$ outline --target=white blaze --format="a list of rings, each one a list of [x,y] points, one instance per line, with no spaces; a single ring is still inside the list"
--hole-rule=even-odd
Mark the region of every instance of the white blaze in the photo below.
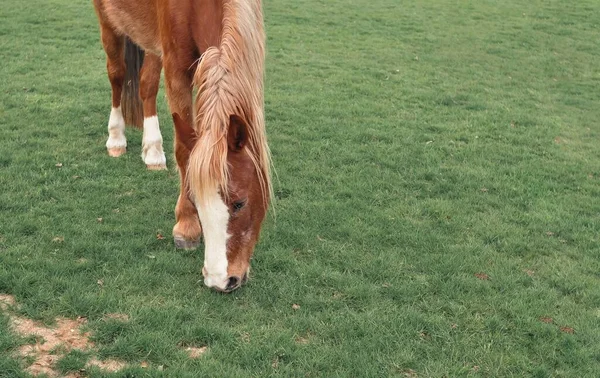
[[[204,266],[204,282],[206,286],[218,288],[222,290],[226,288],[228,281],[227,266],[228,268],[227,254],[227,242],[230,236],[227,231],[229,220],[229,215],[228,208],[215,188],[214,192],[206,195],[203,203],[197,202],[196,205],[198,213],[202,226],[205,245]]]
[[[108,124],[108,129],[109,137],[106,143],[107,149],[121,148],[125,148],[127,144],[124,132],[125,128],[125,122],[122,113],[120,106],[116,108],[112,107]]]

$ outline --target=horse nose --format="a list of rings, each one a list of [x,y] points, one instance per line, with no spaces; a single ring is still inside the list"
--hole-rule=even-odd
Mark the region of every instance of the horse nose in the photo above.
[[[240,278],[236,276],[233,276],[229,277],[227,285],[225,289],[226,292],[230,292],[234,290],[240,286],[240,282],[241,282]]]

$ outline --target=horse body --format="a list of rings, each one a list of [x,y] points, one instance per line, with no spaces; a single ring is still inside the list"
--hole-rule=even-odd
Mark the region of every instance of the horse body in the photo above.
[[[159,55],[161,54],[160,36],[159,32],[157,14],[157,5],[155,0],[148,1],[106,0],[94,0],[94,4],[100,16],[106,22],[120,35],[126,35],[144,50]]]
[[[121,103],[126,97],[123,87],[139,77],[139,90],[143,111],[143,135],[142,158],[149,169],[166,169],[166,164],[156,110],[156,102],[161,70],[164,66],[167,96],[176,131],[175,155],[180,175],[180,193],[175,210],[176,219],[173,234],[176,245],[181,248],[196,248],[204,231],[205,249],[204,276],[206,285],[222,291],[231,291],[246,280],[249,269],[249,263],[270,198],[269,155],[264,127],[263,102],[264,34],[261,0],[93,0],[100,24],[102,42],[107,56],[107,70],[112,89],[112,101],[107,148],[110,156],[118,156],[125,152],[124,114],[134,111]],[[127,37],[145,50],[139,75],[127,81],[126,74],[130,64],[125,49]],[[192,99],[192,86],[199,90],[194,105]]]

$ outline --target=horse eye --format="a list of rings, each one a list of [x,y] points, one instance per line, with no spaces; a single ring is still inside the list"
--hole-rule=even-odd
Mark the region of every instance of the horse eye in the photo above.
[[[238,212],[240,210],[245,206],[246,202],[245,200],[240,200],[242,201],[237,201],[232,204],[232,208],[234,213]]]

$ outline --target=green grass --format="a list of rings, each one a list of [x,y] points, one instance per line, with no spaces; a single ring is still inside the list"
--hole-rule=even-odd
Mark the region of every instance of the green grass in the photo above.
[[[176,251],[170,238],[179,183],[172,153],[172,128],[163,94],[158,105],[170,170],[163,172],[147,172],[140,157],[141,132],[128,129],[129,151],[122,159],[108,158],[104,146],[111,93],[91,2],[5,0],[0,15],[0,133],[0,292],[16,295],[23,315],[49,323],[58,316],[86,316],[101,357],[149,363],[149,369],[129,368],[130,376],[219,377],[268,376],[379,377],[383,376],[456,377],[600,377],[600,129],[599,2],[591,0],[565,1],[335,0],[267,0],[265,7],[268,41],[266,115],[275,169],[276,214],[266,221],[253,263],[251,283],[230,295],[220,295],[201,286],[202,251]],[[27,376],[11,353],[22,340],[8,333],[7,321],[0,317],[0,376]],[[80,368],[88,355],[75,352],[59,362],[63,372]],[[210,348],[199,360],[189,360],[181,348],[188,345]],[[127,313],[130,322],[103,321],[105,313]],[[92,368],[91,377],[110,376]],[[476,273],[487,273],[489,280],[477,279]],[[561,331],[561,326],[574,328],[574,334]]]

